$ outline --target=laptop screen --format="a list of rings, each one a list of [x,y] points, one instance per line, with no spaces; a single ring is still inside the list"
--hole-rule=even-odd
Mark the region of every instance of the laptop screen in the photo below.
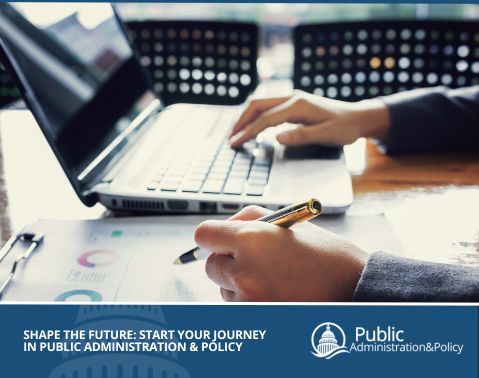
[[[111,6],[107,4],[58,3],[54,4],[2,3],[0,7],[0,37],[13,65],[17,78],[23,85],[22,92],[47,138],[70,175],[79,180],[87,166],[128,127],[130,123],[155,97],[149,91],[150,86],[133,52],[130,44]]]

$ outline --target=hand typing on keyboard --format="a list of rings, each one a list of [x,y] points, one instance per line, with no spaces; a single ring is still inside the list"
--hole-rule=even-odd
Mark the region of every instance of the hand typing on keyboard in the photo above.
[[[238,119],[230,135],[230,143],[231,147],[237,147],[254,137],[267,128],[287,123],[295,124],[299,127],[277,134],[277,140],[282,144],[292,146],[311,144],[319,144],[335,146],[340,146],[352,143],[360,137],[366,137],[385,138],[389,129],[389,113],[387,107],[381,100],[375,99],[351,103],[325,98],[300,91],[296,91],[294,95],[285,97],[253,100]]]

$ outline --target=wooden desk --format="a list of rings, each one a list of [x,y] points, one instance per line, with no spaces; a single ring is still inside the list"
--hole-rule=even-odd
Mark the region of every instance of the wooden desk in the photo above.
[[[356,194],[386,191],[412,190],[422,188],[431,190],[436,187],[452,185],[458,187],[479,185],[479,152],[465,153],[443,153],[400,156],[389,156],[382,154],[372,142],[367,144],[367,168],[363,174],[354,178],[354,188]]]
[[[457,154],[435,154],[399,157],[389,157],[381,154],[373,144],[367,143],[367,166],[364,173],[353,177],[355,201],[347,213],[352,215],[384,213],[397,235],[407,256],[434,261],[473,265],[479,266],[479,153]],[[89,208],[83,206],[74,193],[38,128],[26,112],[18,111],[0,114],[0,216],[1,238],[4,242],[13,231],[38,218],[97,218],[109,213],[100,205]]]
[[[347,214],[359,214],[383,212],[390,222],[400,241],[407,256],[426,260],[479,266],[479,152],[469,153],[451,153],[429,154],[394,157],[387,156],[381,153],[374,144],[368,142],[366,157],[366,169],[363,174],[353,177],[353,186],[355,194],[355,201]]]

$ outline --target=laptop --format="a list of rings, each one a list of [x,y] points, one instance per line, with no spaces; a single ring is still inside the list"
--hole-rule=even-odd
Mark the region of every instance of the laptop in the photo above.
[[[110,4],[38,4],[0,3],[0,26],[1,60],[12,77],[81,201],[89,207],[99,202],[113,211],[196,213],[234,213],[246,205],[255,204],[274,210],[293,202],[315,197],[321,201],[326,213],[343,213],[353,201],[351,180],[341,151],[335,158],[324,159],[290,154],[266,132],[237,151],[228,147],[227,136],[243,107],[187,104],[166,105],[154,94],[149,80],[128,38],[121,21]]]

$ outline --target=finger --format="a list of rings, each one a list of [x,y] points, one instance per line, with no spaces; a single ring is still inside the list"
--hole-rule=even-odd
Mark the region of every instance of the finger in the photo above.
[[[265,111],[270,109],[288,100],[291,97],[278,97],[276,98],[260,99],[256,100],[252,100],[243,112],[234,126],[231,132],[230,137],[234,135],[241,130],[247,125],[256,119],[259,115]]]
[[[207,275],[213,282],[219,286],[229,290],[234,290],[234,286],[231,277],[232,266],[234,262],[234,260],[231,256],[227,256],[219,254],[211,254],[208,258],[205,264],[205,270]]]
[[[291,146],[306,145],[304,144],[319,143],[321,140],[321,133],[322,129],[321,125],[311,126],[306,126],[302,125],[293,129],[285,131],[276,135],[278,142],[284,145]]]
[[[234,222],[228,221],[208,220],[198,225],[195,231],[194,238],[198,246],[208,251],[225,254],[229,254],[234,255],[234,248],[236,239],[235,237],[239,225]]]
[[[272,213],[272,211],[259,206],[247,206],[231,217],[230,216],[229,220],[240,220],[245,221],[252,220],[256,220],[259,218]]]
[[[221,287],[220,290],[221,295],[224,301],[229,302],[237,302],[238,300],[235,292],[233,291],[228,290]]]
[[[254,121],[239,132],[230,139],[230,143],[231,147],[238,147],[250,139],[254,137],[266,128],[279,125],[286,122],[294,122],[302,119],[302,118],[307,116],[306,100],[293,98],[265,112]]]

